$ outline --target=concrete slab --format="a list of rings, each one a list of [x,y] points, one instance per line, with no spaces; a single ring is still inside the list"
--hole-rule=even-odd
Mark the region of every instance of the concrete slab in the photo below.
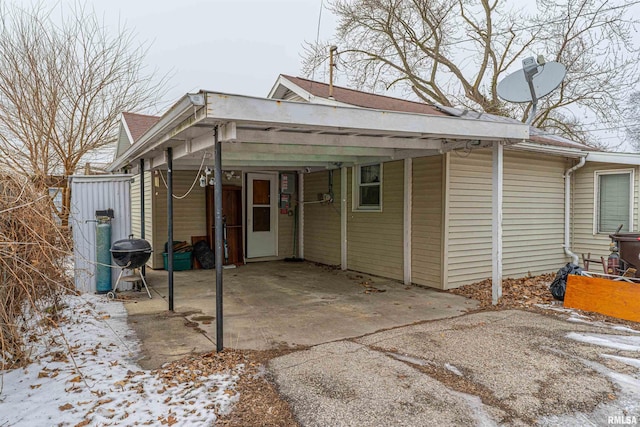
[[[303,426],[328,425],[340,426],[359,425],[607,425],[610,416],[635,416],[640,420],[640,332],[570,321],[554,316],[511,310],[479,313],[403,327],[372,334],[347,343],[342,342],[322,345],[271,360],[269,368]],[[413,416],[414,422],[399,422]],[[370,424],[363,414],[373,416]],[[399,396],[397,405],[392,401]]]
[[[347,271],[336,270],[311,263],[264,262],[254,263],[224,271],[224,347],[261,350],[284,346],[305,346],[365,335],[377,331],[426,320],[456,316],[477,306],[476,302],[462,297],[434,290],[404,285],[399,282]],[[210,351],[215,345],[215,270],[193,270],[174,273],[174,311],[195,324],[196,328],[188,328],[189,340],[172,322],[157,316],[167,311],[167,277],[165,271],[148,271],[147,279],[154,297],[150,301],[143,292],[125,304],[128,312],[137,323],[132,325],[139,333],[151,353],[153,346],[166,347],[167,341],[178,340],[182,350],[194,345],[197,351]],[[192,341],[191,336],[194,329],[206,336],[205,340]]]

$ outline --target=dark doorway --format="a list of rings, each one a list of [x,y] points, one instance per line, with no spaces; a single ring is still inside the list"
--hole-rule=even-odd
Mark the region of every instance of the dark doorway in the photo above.
[[[223,221],[226,225],[226,239],[227,251],[224,263],[226,265],[243,263],[242,228],[242,187],[237,186],[223,185],[222,192],[222,200]],[[210,185],[206,187],[206,223],[208,239],[212,249],[215,250],[214,246],[215,220],[214,187]]]

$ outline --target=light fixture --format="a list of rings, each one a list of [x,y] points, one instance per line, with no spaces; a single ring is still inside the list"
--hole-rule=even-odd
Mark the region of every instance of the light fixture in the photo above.
[[[207,166],[204,171],[206,176],[208,176],[212,174],[212,170]]]
[[[215,185],[215,180],[213,176],[209,179],[209,185],[213,185],[211,186]]]
[[[201,187],[205,187],[206,185],[206,179],[204,175],[201,175],[199,181],[200,188]]]
[[[190,102],[194,107],[197,106],[204,106],[205,104],[205,99],[204,94],[200,93],[196,93],[194,94],[187,94],[188,98]]]

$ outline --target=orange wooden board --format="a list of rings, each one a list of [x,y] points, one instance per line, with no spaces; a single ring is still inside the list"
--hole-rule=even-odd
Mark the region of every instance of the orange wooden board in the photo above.
[[[640,284],[574,275],[569,275],[565,292],[564,307],[573,308],[599,313],[618,318],[633,321],[640,322]]]

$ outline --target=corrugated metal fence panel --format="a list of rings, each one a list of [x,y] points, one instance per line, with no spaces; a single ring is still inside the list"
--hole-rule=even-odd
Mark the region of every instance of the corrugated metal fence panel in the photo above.
[[[131,175],[103,175],[101,176],[71,176],[71,214],[70,223],[72,227],[74,244],[75,280],[75,288],[82,292],[95,292],[96,288],[95,277],[96,267],[95,263],[96,255],[95,213],[96,210],[114,209],[111,238],[112,242],[126,238],[131,234],[131,216],[130,191]],[[114,284],[120,270],[115,268],[112,272],[112,284]]]

